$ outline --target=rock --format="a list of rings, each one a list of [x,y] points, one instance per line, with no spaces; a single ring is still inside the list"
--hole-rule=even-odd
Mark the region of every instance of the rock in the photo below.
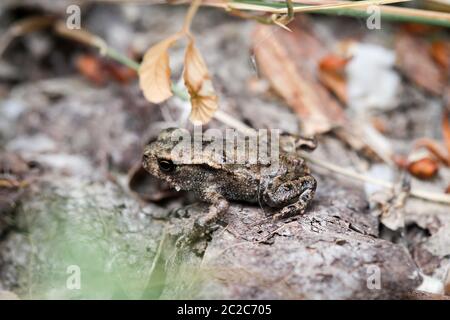
[[[45,299],[92,298],[154,298],[159,296],[161,280],[151,278],[158,274],[153,264],[164,224],[153,221],[148,214],[157,208],[151,205],[143,208],[118,186],[110,182],[102,183],[85,181],[72,177],[61,178],[49,175],[45,177],[30,190],[21,208],[17,210],[14,230],[9,231],[0,243],[0,277],[2,285],[1,289],[13,291],[22,298],[30,299],[39,298]],[[79,270],[80,289],[74,288],[71,284],[76,274],[72,270]]]
[[[173,259],[172,266],[168,271],[165,279],[172,279],[163,292],[162,298],[245,299],[368,299],[399,298],[419,285],[421,281],[418,270],[405,248],[399,245],[377,238],[377,221],[367,213],[367,204],[363,199],[362,192],[353,185],[343,187],[335,181],[319,179],[320,187],[314,204],[306,214],[289,222],[280,222],[264,221],[264,214],[261,209],[237,204],[231,206],[226,218],[227,227],[214,233],[202,260],[193,258],[186,253],[178,253],[179,257]],[[180,268],[179,261],[184,261]]]

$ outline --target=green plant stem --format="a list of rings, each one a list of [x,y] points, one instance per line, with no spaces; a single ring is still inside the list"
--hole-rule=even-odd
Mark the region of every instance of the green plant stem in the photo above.
[[[385,19],[390,21],[401,22],[416,23],[432,25],[450,28],[450,21],[446,19],[441,19],[433,17],[425,17],[409,15],[404,13],[400,13],[383,12],[382,10],[381,15],[382,19]],[[319,12],[311,12],[315,14],[337,15],[366,18],[370,16],[365,10],[357,9],[345,9],[335,10],[332,9],[328,10],[323,10]]]
[[[114,60],[136,71],[137,72],[139,71],[140,65],[139,63],[126,56],[114,49],[107,46],[106,50],[105,55]]]

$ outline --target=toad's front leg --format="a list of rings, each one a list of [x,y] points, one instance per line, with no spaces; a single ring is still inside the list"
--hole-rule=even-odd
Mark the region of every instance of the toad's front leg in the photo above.
[[[307,175],[294,180],[272,184],[264,191],[263,198],[265,203],[271,207],[276,208],[282,208],[280,212],[274,215],[274,219],[280,219],[304,213],[307,207],[312,200],[314,196],[317,184],[315,178],[309,175]]]
[[[177,240],[177,246],[179,247],[191,244],[201,239],[211,232],[215,228],[213,228],[216,223],[227,211],[229,207],[229,203],[223,196],[213,189],[208,189],[202,193],[202,199],[211,203],[208,210],[207,214],[195,220],[191,229],[184,235]]]

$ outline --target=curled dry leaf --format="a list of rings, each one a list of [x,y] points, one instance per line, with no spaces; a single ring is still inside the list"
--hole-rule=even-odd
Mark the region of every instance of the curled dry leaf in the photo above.
[[[153,103],[160,103],[172,96],[171,83],[170,77],[171,75],[168,50],[179,38],[180,34],[175,34],[158,43],[152,47],[145,53],[143,61],[139,70],[139,77],[140,87],[143,92],[146,99]]]
[[[446,152],[442,149],[441,145],[437,142],[431,139],[426,138],[422,138],[422,139],[417,140],[414,145],[415,145],[415,148],[424,148],[426,149],[444,164],[448,166],[450,166],[450,159]]]
[[[191,121],[195,123],[205,123],[209,121],[218,108],[217,96],[212,85],[211,79],[209,75],[207,67],[202,56],[195,46],[193,39],[191,38],[186,50],[184,72],[184,80],[186,88],[187,88],[191,98],[192,109],[190,117]]]
[[[304,134],[311,135],[327,132],[333,128],[345,123],[346,119],[343,110],[330,94],[315,78],[315,71],[308,68],[308,66],[317,66],[317,57],[322,55],[324,50],[320,42],[308,27],[307,22],[299,26],[295,20],[290,26],[293,32],[283,32],[266,25],[257,25],[253,37],[253,48],[260,71],[269,81],[273,88],[299,116],[303,123]]]
[[[431,158],[427,157],[409,163],[408,167],[408,171],[417,178],[425,180],[433,178],[437,173],[439,168],[437,161]]]

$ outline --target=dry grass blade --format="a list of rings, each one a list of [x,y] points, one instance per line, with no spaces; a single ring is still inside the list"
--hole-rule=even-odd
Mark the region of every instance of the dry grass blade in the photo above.
[[[352,170],[338,166],[334,164],[327,161],[315,158],[306,154],[302,153],[303,158],[318,166],[326,169],[333,172],[358,180],[381,186],[385,188],[392,189],[394,188],[394,184],[390,182],[378,179],[358,173]],[[436,202],[447,204],[450,204],[450,195],[441,193],[436,193],[424,190],[414,189],[410,189],[410,195],[421,199]]]
[[[192,109],[190,117],[191,121],[195,123],[205,123],[209,121],[218,108],[217,97],[215,93],[209,73],[203,58],[198,50],[195,46],[193,39],[191,38],[186,50],[185,58],[184,81],[191,98]]]
[[[168,49],[177,41],[181,34],[176,34],[160,42],[149,49],[145,55],[139,71],[139,77],[140,87],[143,92],[146,99],[153,103],[160,103],[172,96],[171,83],[170,75],[171,77]]]
[[[400,21],[422,23],[450,27],[450,14],[443,12],[419,9],[383,5],[378,3],[380,6],[382,18],[396,21]],[[368,15],[364,6],[360,7],[358,3],[359,6],[345,7],[333,7],[318,9],[309,9],[307,11],[336,15],[363,17]],[[347,3],[357,3],[353,1],[313,0],[293,0],[293,2],[297,4],[316,5],[322,4],[333,5]],[[232,10],[229,6],[229,1],[223,0],[204,0],[202,4],[209,6],[221,8],[228,10]],[[258,11],[262,11],[270,13],[275,12],[274,9],[280,9],[280,3],[266,3],[262,2]],[[249,6],[244,0],[239,1],[244,4],[240,10],[247,10],[251,11],[254,7]],[[255,5],[255,1],[253,0],[251,5]],[[236,8],[234,11],[239,12]],[[298,7],[297,8],[297,12],[299,12]]]
[[[361,1],[346,2],[342,2],[327,4],[311,5],[307,5],[300,7],[294,7],[294,12],[306,12],[322,10],[337,9],[342,9],[367,7],[373,5],[380,5],[403,2],[407,2],[412,0],[363,0]],[[276,8],[268,6],[262,5],[251,4],[238,2],[232,2],[227,5],[230,9],[244,10],[261,11],[275,13],[287,13],[287,8]]]
[[[50,26],[54,23],[56,17],[50,16],[33,16],[18,21],[11,25],[8,29],[0,38],[0,56],[1,56],[13,39],[24,35],[31,32],[37,31]]]
[[[68,29],[66,25],[63,21],[58,21],[54,26],[55,32],[62,36],[76,41],[84,44],[96,47],[102,51],[104,51],[107,46],[104,40],[97,36],[92,34],[86,30],[80,29]]]

